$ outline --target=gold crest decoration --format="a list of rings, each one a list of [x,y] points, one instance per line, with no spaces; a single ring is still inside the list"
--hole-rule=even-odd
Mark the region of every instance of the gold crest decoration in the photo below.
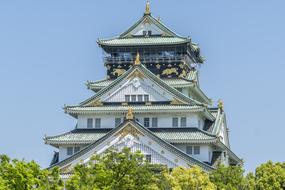
[[[134,119],[133,110],[131,106],[130,108],[129,106],[128,111],[126,115],[126,119],[129,120],[133,120]]]
[[[116,68],[118,69],[114,69],[112,73],[114,75],[119,76],[123,74],[123,73],[127,71],[124,69],[120,69]]]
[[[135,65],[140,65],[141,64],[140,60],[140,56],[138,51],[136,57],[134,64]]]

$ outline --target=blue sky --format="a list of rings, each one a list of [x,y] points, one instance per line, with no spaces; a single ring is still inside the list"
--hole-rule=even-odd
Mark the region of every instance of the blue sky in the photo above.
[[[111,37],[119,34],[125,30],[142,16],[145,4],[145,0],[134,1],[128,0],[113,1],[109,0],[100,1],[88,0],[83,1],[67,0],[58,1],[54,0],[46,1],[0,1],[0,106],[0,153],[8,154],[11,158],[23,158],[39,162],[43,168],[48,166],[54,149],[44,144],[42,139],[45,134],[53,135],[72,130],[77,121],[62,111],[63,104],[71,105],[76,104],[92,95],[91,91],[87,90],[85,84],[87,80],[97,80],[105,78],[105,69],[103,65],[102,52],[96,43],[97,38]],[[259,164],[268,160],[279,161],[285,161],[284,137],[285,131],[284,120],[284,97],[285,65],[283,59],[285,51],[284,1],[248,0],[231,1],[225,0],[196,0],[163,1],[151,0],[152,15],[159,16],[165,24],[179,34],[191,37],[193,41],[199,43],[202,54],[208,61],[200,68],[200,77],[201,87],[207,95],[216,101],[220,98],[224,100],[230,134],[231,147],[245,162],[245,167],[248,171],[253,170]]]

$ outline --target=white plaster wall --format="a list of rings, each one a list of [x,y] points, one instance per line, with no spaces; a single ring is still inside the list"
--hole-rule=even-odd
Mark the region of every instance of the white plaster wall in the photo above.
[[[174,144],[174,146],[186,153],[186,146],[200,146],[200,154],[196,155],[194,155],[194,150],[193,153],[191,156],[199,160],[205,162],[209,162],[210,164],[212,157],[212,151],[213,151],[211,146],[210,145],[196,144]]]
[[[152,35],[157,35],[162,34],[161,28],[160,30],[156,25],[152,24],[145,22],[147,23],[142,22],[145,24],[141,24],[139,25],[131,31],[131,34],[134,35],[143,35],[143,31],[150,31],[148,30],[152,31]]]
[[[118,88],[114,88],[109,91],[109,93],[102,96],[101,100],[107,102],[124,102],[125,100],[125,95],[136,95],[143,94],[141,95],[148,94],[149,96],[149,100],[153,102],[154,101],[167,101],[172,100],[173,96],[169,94],[160,87],[147,78],[143,80],[139,78],[133,78],[135,79],[125,81],[118,85],[119,86]]]
[[[67,155],[67,147],[74,147],[72,148],[76,147],[80,147],[80,150],[84,148],[86,146],[82,145],[62,145],[64,146],[60,146],[59,149],[59,161],[61,161],[71,156],[72,155]]]
[[[172,118],[174,117],[178,117],[178,125],[180,128],[180,118],[182,117],[186,117],[187,119],[187,123],[186,127],[194,127],[199,128],[199,124],[198,120],[200,119],[200,128],[202,128],[204,124],[202,123],[204,123],[202,119],[199,115],[194,113],[182,114],[176,113],[178,114],[161,114],[155,113],[149,114],[151,113],[145,114],[135,114],[135,117],[142,125],[145,117],[146,119],[146,117],[150,118],[150,127],[152,126],[151,122],[151,118],[158,118],[158,127],[160,128],[164,128],[172,127]],[[101,118],[101,128],[114,128],[115,126],[115,118],[122,118],[122,122],[125,115],[127,113],[122,113],[120,114],[107,114],[101,115],[103,114],[91,115],[79,115],[78,118],[78,123],[77,128],[87,128],[87,119],[89,118],[93,118],[93,127],[95,127],[95,118]]]

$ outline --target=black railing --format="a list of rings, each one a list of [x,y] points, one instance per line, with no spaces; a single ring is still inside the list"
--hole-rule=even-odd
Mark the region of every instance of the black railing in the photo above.
[[[189,57],[186,55],[170,55],[166,56],[156,55],[142,55],[144,56],[140,56],[140,60],[142,63],[146,63],[165,62],[170,62],[175,61],[173,62],[180,61],[190,61]],[[135,61],[136,57],[134,56],[126,56],[128,57],[120,56],[113,57],[111,56],[107,56],[103,58],[105,63],[115,63],[119,64],[126,63],[132,63]]]

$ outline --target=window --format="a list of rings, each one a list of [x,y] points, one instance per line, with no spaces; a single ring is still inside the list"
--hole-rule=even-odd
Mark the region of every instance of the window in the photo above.
[[[178,118],[176,117],[174,118],[172,118],[172,126],[174,127],[178,127]]]
[[[130,95],[125,95],[125,102],[130,102]]]
[[[93,119],[92,118],[88,118],[87,121],[87,128],[93,128]]]
[[[100,118],[96,118],[95,121],[95,128],[100,128],[101,126],[101,119]]]
[[[148,118],[144,118],[144,125],[145,127],[149,127],[151,125],[149,123],[150,119]]]
[[[67,155],[72,155],[73,153],[73,147],[67,147]]]
[[[80,147],[74,147],[74,153],[75,153],[80,151]]]
[[[158,119],[156,118],[152,118],[152,127],[157,127],[158,125]]]
[[[193,154],[192,150],[192,146],[186,146],[186,153],[192,155]]]
[[[149,37],[152,33],[152,31],[150,29],[148,32]]]
[[[180,127],[181,126],[182,127],[186,127],[187,123],[187,121],[186,117],[181,117]]]
[[[200,154],[200,146],[194,146],[194,155],[196,155]]]
[[[115,127],[120,125],[121,123],[121,118],[115,118]]]
[[[147,102],[149,101],[149,95],[144,95],[144,101]]]
[[[151,162],[151,155],[145,155],[146,160],[147,162]]]
[[[136,102],[136,95],[131,95],[131,102]]]
[[[143,95],[138,95],[138,102],[143,102]]]
[[[147,33],[147,31],[143,31],[143,32],[144,37]]]

